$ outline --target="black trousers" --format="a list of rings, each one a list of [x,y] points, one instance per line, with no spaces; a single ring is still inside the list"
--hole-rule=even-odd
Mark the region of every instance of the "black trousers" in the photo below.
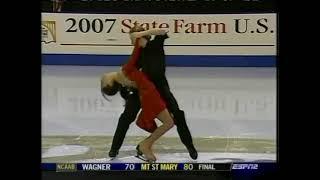
[[[180,110],[177,102],[170,90],[169,85],[166,78],[160,78],[162,79],[153,81],[158,91],[164,100],[166,101],[168,110],[173,114],[175,122],[180,139],[184,145],[188,148],[193,146],[192,137],[188,127],[186,123],[184,111]],[[138,92],[134,92],[133,94],[128,95],[125,105],[124,112],[120,116],[116,130],[113,139],[111,150],[119,150],[123,142],[130,125],[135,120],[138,113],[141,107],[139,96]]]

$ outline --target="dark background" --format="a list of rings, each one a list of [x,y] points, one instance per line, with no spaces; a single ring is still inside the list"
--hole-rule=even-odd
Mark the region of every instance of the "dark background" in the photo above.
[[[218,14],[241,13],[273,13],[278,12],[278,7],[275,0],[226,0],[204,1],[196,0],[190,1],[184,0],[186,1],[154,0],[150,1],[146,0],[138,0],[134,1],[130,0],[124,1],[116,1],[90,0],[86,1],[80,0],[66,0],[63,5],[62,9],[62,13],[103,13],[126,14]],[[111,174],[104,172],[89,172],[67,173],[59,173],[46,171],[48,172],[42,172],[42,180],[61,179],[89,179],[93,180],[98,179],[157,179],[164,179],[169,180],[174,178],[177,179],[185,179],[185,177],[189,177],[191,179],[229,179],[234,178],[231,174],[225,173],[200,174],[196,173],[192,174],[180,173],[161,174],[156,172],[147,175],[142,172],[139,172],[132,174],[124,172],[120,172]],[[52,12],[52,0],[43,0],[41,3],[41,12]],[[269,172],[265,174],[264,179],[271,179],[277,174],[274,172]]]
[[[269,13],[277,11],[276,6],[276,0],[222,0],[206,1],[194,0],[190,1],[184,0],[185,1],[179,0],[174,1],[170,0],[135,0],[137,1],[130,0],[122,1],[104,0],[89,0],[85,1],[81,0],[67,0],[63,3],[62,12],[85,13],[114,13],[118,14],[123,13],[133,13],[150,14],[154,13],[158,14],[175,13],[182,13],[211,14],[217,13],[221,14],[228,13]],[[43,0],[41,3],[42,12],[52,12],[52,0]]]

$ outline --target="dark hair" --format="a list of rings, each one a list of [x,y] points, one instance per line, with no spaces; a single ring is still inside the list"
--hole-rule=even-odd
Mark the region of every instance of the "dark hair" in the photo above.
[[[112,96],[116,94],[120,89],[121,88],[121,84],[117,83],[118,82],[113,82],[113,85],[111,86],[108,85],[104,87],[102,87],[102,92],[107,95]]]

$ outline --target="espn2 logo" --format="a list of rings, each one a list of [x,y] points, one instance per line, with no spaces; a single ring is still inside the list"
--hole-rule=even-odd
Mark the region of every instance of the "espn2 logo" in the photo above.
[[[254,169],[254,170],[258,169],[258,164],[233,164],[232,169]]]

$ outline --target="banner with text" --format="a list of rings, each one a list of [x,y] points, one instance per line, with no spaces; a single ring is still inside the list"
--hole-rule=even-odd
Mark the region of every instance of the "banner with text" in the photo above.
[[[272,13],[266,14],[222,14],[188,15],[181,14],[173,15],[168,15],[114,14],[83,14],[51,13],[42,13],[42,54],[73,54],[96,55],[129,55],[132,51],[128,33],[130,28],[136,23],[140,23],[144,28],[159,28],[168,29],[170,38],[165,43],[166,55],[213,55],[268,56],[272,56],[276,55],[276,35],[277,29],[276,14]]]

